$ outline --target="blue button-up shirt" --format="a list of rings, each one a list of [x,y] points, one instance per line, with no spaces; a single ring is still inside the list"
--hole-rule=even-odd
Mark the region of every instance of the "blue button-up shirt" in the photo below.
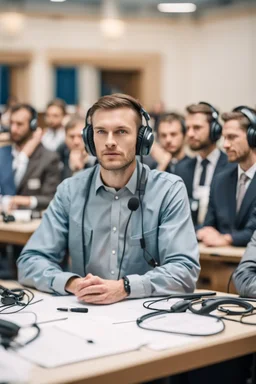
[[[124,188],[117,191],[104,185],[100,176],[100,166],[83,171],[71,178],[67,179],[59,186],[55,197],[44,215],[40,226],[27,243],[18,260],[19,282],[49,292],[56,292],[66,295],[65,286],[69,278],[76,275],[85,276],[84,265],[86,265],[86,273],[91,273],[106,279],[117,279],[124,245],[124,234],[126,225],[130,212],[127,206],[129,199],[136,194],[137,178],[137,168]],[[131,297],[143,297],[169,294],[173,292],[190,292],[194,290],[200,269],[198,247],[194,229],[191,219],[186,189],[182,180],[174,175],[154,170],[150,171],[146,165],[147,182],[142,206],[143,212],[144,237],[147,251],[160,265],[154,269],[148,264],[140,244],[142,225],[142,217],[140,208],[132,214],[126,237],[126,247],[121,270],[121,276],[128,276],[131,288]],[[62,261],[63,251],[68,248],[72,263],[71,272],[63,272],[58,264]],[[85,196],[87,200],[83,224],[82,219]],[[139,174],[141,174],[141,164],[139,164]]]

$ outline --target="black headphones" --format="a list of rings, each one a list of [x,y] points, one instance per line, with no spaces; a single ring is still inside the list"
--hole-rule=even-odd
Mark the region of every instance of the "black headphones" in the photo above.
[[[219,113],[212,105],[206,102],[200,102],[197,104],[205,105],[209,107],[210,107],[211,111],[212,117],[210,124],[210,133],[209,137],[212,143],[214,143],[219,140],[222,134],[222,125],[218,122]]]
[[[143,125],[139,128],[138,133],[136,147],[136,155],[145,156],[149,154],[154,140],[154,136],[152,130],[152,129],[149,125],[150,116],[141,106],[139,110],[137,105],[130,100],[123,97],[123,99],[128,100],[131,104],[144,118],[146,122],[146,125]],[[86,150],[91,155],[96,157],[96,150],[93,137],[93,127],[91,123],[89,123],[89,119],[91,110],[91,107],[86,114],[85,127],[82,131],[82,135]]]
[[[254,309],[253,305],[246,301],[240,298],[220,297],[215,298],[217,299],[210,299],[204,300],[200,302],[196,301],[191,301],[188,306],[188,308],[192,313],[200,315],[208,315],[213,311],[217,309],[223,312],[227,314],[225,315],[243,315],[248,313],[252,313]],[[244,310],[242,311],[234,311],[227,308],[224,308],[223,305],[236,305],[236,306],[244,308]],[[201,308],[197,309],[193,308],[197,304],[201,304]]]
[[[0,285],[0,289],[1,303],[5,305],[24,305],[20,302],[23,300],[24,296],[24,291],[21,289],[14,289],[10,290]]]
[[[38,124],[38,116],[37,112],[32,106],[28,106],[28,108],[30,111],[32,116],[30,120],[29,127],[30,125],[30,129],[33,133],[37,128]]]
[[[256,113],[250,108],[246,106],[239,106],[235,108],[234,107],[233,112],[239,112],[243,114],[249,121],[250,124],[247,130],[247,137],[248,143],[251,148],[256,148]]]

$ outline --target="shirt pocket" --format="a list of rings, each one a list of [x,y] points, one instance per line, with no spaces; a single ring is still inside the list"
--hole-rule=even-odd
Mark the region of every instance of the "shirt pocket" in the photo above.
[[[152,230],[144,232],[144,237],[146,245],[150,243],[151,245],[154,243],[156,247],[158,239],[158,227],[156,227],[152,229]],[[140,240],[142,237],[142,233],[139,234],[131,237],[129,242],[131,246],[139,246],[140,248]]]

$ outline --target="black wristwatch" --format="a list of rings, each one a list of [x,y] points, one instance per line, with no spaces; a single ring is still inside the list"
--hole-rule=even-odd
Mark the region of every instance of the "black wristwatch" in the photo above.
[[[128,295],[129,296],[131,292],[130,284],[129,280],[127,276],[125,276],[122,278],[124,282],[124,289],[125,291]]]

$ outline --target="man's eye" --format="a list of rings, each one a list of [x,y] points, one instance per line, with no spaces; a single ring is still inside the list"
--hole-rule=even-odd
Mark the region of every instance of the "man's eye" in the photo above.
[[[103,130],[97,130],[97,133],[100,134],[104,134],[106,132]]]
[[[127,132],[124,130],[118,130],[117,133],[119,133],[121,135],[125,134]]]

